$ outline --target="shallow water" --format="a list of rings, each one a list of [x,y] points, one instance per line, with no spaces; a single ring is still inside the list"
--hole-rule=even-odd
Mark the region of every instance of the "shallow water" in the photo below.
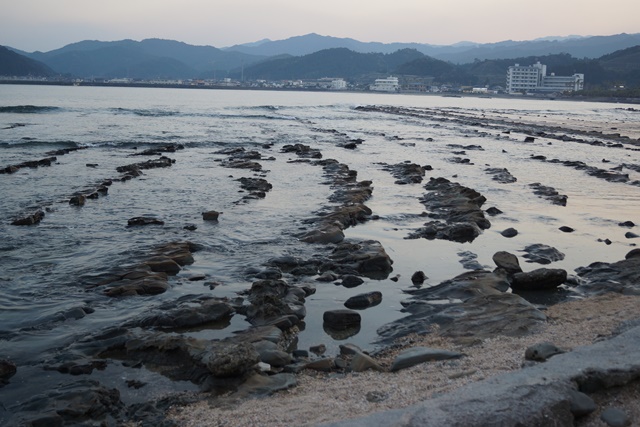
[[[373,180],[373,196],[366,204],[381,218],[345,230],[347,238],[379,240],[395,263],[392,276],[400,280],[368,280],[358,288],[348,289],[306,278],[318,291],[307,299],[306,329],[299,334],[299,349],[324,342],[332,353],[339,343],[322,329],[322,312],[342,306],[347,297],[375,290],[383,292],[382,304],[362,311],[362,329],[348,341],[372,349],[378,327],[403,316],[401,305],[413,271],[422,270],[428,275],[427,287],[466,271],[460,262],[463,255],[475,254],[479,264],[493,269],[492,254],[501,249],[520,255],[528,244],[543,243],[559,249],[566,257],[550,266],[572,270],[595,261],[613,262],[623,258],[634,243],[617,224],[628,219],[640,224],[640,186],[623,183],[612,183],[560,164],[530,160],[531,155],[578,161],[605,169],[624,164],[640,164],[636,143],[640,137],[640,114],[626,105],[516,99],[450,98],[436,96],[127,88],[18,86],[0,85],[0,167],[45,157],[48,151],[77,146],[88,147],[59,157],[51,167],[27,168],[0,177],[0,356],[17,362],[25,387],[39,375],[36,366],[89,333],[120,324],[163,303],[191,293],[233,298],[255,280],[244,272],[250,267],[260,267],[270,258],[288,254],[308,258],[328,249],[299,242],[296,236],[308,218],[327,205],[331,192],[321,167],[289,162],[297,156],[279,151],[286,144],[305,143],[357,171],[359,180]],[[404,239],[425,222],[418,198],[426,192],[421,184],[401,185],[379,163],[396,164],[407,160],[434,168],[425,177],[444,177],[475,189],[488,198],[484,207],[497,206],[505,214],[490,218],[492,226],[472,243]],[[167,242],[189,240],[205,246],[195,254],[195,262],[171,280],[171,289],[162,295],[112,299],[86,286],[86,277],[103,274],[147,255],[154,247]],[[70,195],[116,175],[115,167],[149,159],[132,155],[149,147],[170,143],[184,144],[185,149],[166,155],[176,161],[170,168],[144,170],[144,175],[126,182],[114,182],[107,195],[78,208],[68,204]],[[237,178],[257,175],[249,171],[221,167],[219,149],[234,147],[253,149],[275,160],[262,160],[263,176],[274,186],[264,199],[238,203],[242,196]],[[502,133],[513,128],[510,123],[561,126],[569,136],[572,130],[618,133],[631,138],[620,147],[596,146],[542,137],[524,144],[524,132]],[[237,314],[226,328],[199,329],[188,334],[201,338],[221,338],[250,325]],[[537,181],[569,196],[566,208],[533,195],[528,184]],[[10,221],[38,206],[52,210],[38,226],[12,226]],[[412,116],[355,110],[360,105],[407,106],[422,114]],[[507,168],[518,179],[514,184],[498,184],[483,170],[487,167]],[[164,220],[165,226],[126,228],[128,218],[145,215]],[[451,144],[482,146],[483,150],[464,150],[471,164],[454,164]],[[89,307],[95,311],[81,319],[65,319],[59,315],[77,307]],[[189,282],[187,276],[199,272],[221,285],[212,290],[201,281]],[[224,212],[217,223],[202,222],[201,212],[212,209]],[[339,147],[346,139],[364,139],[355,151]],[[519,235],[507,240],[499,232],[509,227],[517,228]],[[451,113],[467,122],[435,119],[442,112]],[[588,137],[584,139],[619,143],[601,134]],[[631,181],[640,180],[640,173],[625,167]],[[557,228],[565,224],[577,231],[563,234]],[[196,224],[196,232],[182,229],[187,224]],[[541,267],[521,262],[525,270]],[[611,246],[597,241],[609,238]]]

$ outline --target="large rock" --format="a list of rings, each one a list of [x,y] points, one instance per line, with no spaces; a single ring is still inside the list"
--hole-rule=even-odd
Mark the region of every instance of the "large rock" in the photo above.
[[[140,226],[151,225],[164,225],[164,221],[156,219],[157,218],[147,217],[134,217],[128,220],[128,227]]]
[[[163,304],[150,312],[145,313],[141,317],[126,323],[126,326],[169,328],[167,329],[192,327],[228,321],[235,311],[227,301],[215,298],[190,295],[181,298],[177,301],[171,301]]]
[[[586,267],[577,268],[576,272],[583,282],[576,289],[581,292],[588,294],[601,294],[609,292],[615,292],[633,295],[640,295],[640,251],[634,249],[628,253],[626,259],[613,263],[595,262]]]
[[[335,310],[331,310],[327,311],[323,314],[323,320],[326,325],[332,329],[339,330],[348,329],[355,326],[359,326],[361,322],[361,315],[357,312],[351,310],[345,309],[339,309]]]
[[[39,210],[34,213],[18,219],[14,220],[11,224],[13,225],[17,225],[21,226],[26,225],[34,225],[39,223],[45,217],[45,213],[41,210]]]
[[[523,251],[527,253],[523,257],[527,259],[526,263],[527,262],[543,264],[549,264],[553,262],[559,261],[564,259],[565,255],[557,249],[547,245],[541,244],[532,244],[525,247]]]
[[[487,199],[483,195],[472,189],[450,181],[444,178],[431,178],[424,188],[430,191],[419,200],[430,210],[428,217],[435,219],[408,236],[410,238],[444,239],[459,242],[471,242],[480,234],[482,230],[490,228],[490,222],[485,217],[481,207]]]
[[[451,337],[459,343],[467,344],[498,335],[515,336],[522,336],[539,330],[546,321],[546,316],[532,305],[518,295],[504,292],[509,289],[509,282],[506,274],[499,270],[494,273],[480,270],[467,272],[433,287],[405,291],[413,296],[405,305],[405,309],[410,315],[378,328],[381,343],[389,343],[398,338],[411,334],[425,334],[430,332],[434,324],[440,325],[440,331],[443,335]]]
[[[542,268],[527,272],[515,273],[511,279],[511,287],[515,290],[525,290],[529,291],[534,290],[542,290],[553,289],[559,286],[565,282],[567,278],[567,274],[566,270],[560,269],[553,269]]]
[[[15,402],[11,409],[14,415],[6,425],[17,426],[65,426],[69,425],[82,426],[98,425],[113,426],[120,424],[124,413],[124,405],[120,398],[120,394],[117,389],[106,388],[96,381],[88,379],[81,379],[71,382],[59,384],[57,388],[46,390],[40,390],[29,399],[19,402]]]
[[[305,302],[305,298],[316,290],[309,287],[299,287],[291,285],[282,280],[271,280],[260,280],[253,283],[247,294],[250,304],[241,308],[242,312],[247,316],[247,320],[252,324],[256,326],[260,326],[274,324],[281,324],[285,329],[288,323],[292,323],[292,326],[300,322],[306,315]],[[283,318],[288,322],[282,323]]]
[[[358,242],[344,242],[335,247],[330,257],[331,262],[340,266],[348,268],[370,278],[379,279],[386,278],[393,270],[392,266],[393,262],[379,242],[371,240]]]
[[[510,275],[517,273],[522,272],[517,256],[505,251],[499,251],[494,254],[492,258],[497,267],[503,269]]]
[[[378,305],[382,300],[382,293],[378,291],[368,292],[370,293],[359,294],[349,298],[344,304],[347,308],[352,309],[363,309]]]

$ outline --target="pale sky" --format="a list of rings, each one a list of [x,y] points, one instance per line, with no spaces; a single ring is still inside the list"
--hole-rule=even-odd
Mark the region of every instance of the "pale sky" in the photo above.
[[[366,42],[412,42],[447,45],[462,41],[486,43],[508,40],[528,40],[549,36],[586,35],[606,35],[640,32],[640,0],[540,0],[532,1],[510,0],[332,0],[313,1],[302,0],[0,0],[0,44],[27,51],[49,51],[80,40],[110,40],[160,38],[182,41],[190,44],[223,47],[265,39],[278,40],[311,33],[337,37],[347,37]]]

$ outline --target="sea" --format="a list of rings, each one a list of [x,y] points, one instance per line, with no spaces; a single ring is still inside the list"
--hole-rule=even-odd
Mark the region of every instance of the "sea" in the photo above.
[[[522,256],[525,246],[542,243],[560,250],[566,257],[549,265],[575,274],[575,269],[596,262],[619,261],[640,240],[627,238],[620,221],[640,222],[640,151],[640,114],[635,105],[542,99],[365,93],[15,85],[0,85],[0,168],[48,157],[53,150],[83,147],[58,157],[50,166],[25,167],[12,174],[0,174],[0,357],[18,365],[18,374],[10,381],[21,384],[22,393],[34,392],[52,374],[41,368],[75,342],[98,331],[118,326],[165,303],[191,294],[235,299],[257,279],[250,273],[275,257],[290,255],[307,259],[327,250],[321,245],[300,242],[299,236],[308,226],[306,222],[333,205],[329,198],[333,191],[321,167],[297,161],[296,154],[281,152],[284,145],[301,144],[320,150],[323,159],[335,159],[357,172],[358,180],[373,181],[373,197],[365,203],[377,218],[345,229],[346,240],[378,240],[394,262],[393,271],[385,280],[368,279],[355,289],[316,281],[314,276],[302,280],[317,290],[306,301],[305,329],[297,335],[299,350],[324,343],[330,354],[347,341],[369,350],[376,349],[377,329],[406,315],[402,310],[414,271],[422,271],[429,277],[423,286],[435,285],[473,268],[496,268],[491,257],[499,250]],[[406,238],[426,222],[420,198],[427,192],[420,183],[402,185],[383,167],[405,162],[432,166],[424,179],[443,177],[479,191],[487,200],[483,208],[498,207],[504,214],[489,218],[492,226],[471,243]],[[194,254],[195,262],[170,279],[170,289],[159,295],[112,298],[86,283],[145,257],[158,246],[175,241],[191,241],[203,248]],[[180,144],[185,148],[165,155],[176,161],[171,167],[145,170],[142,176],[109,186],[109,193],[79,207],[68,204],[71,196],[118,175],[116,167],[155,158],[135,155],[143,150],[170,144]],[[355,336],[337,340],[323,329],[323,312],[343,307],[349,296],[379,290],[383,296],[381,304],[361,311],[362,327]],[[225,168],[221,151],[236,148],[259,151],[261,171]],[[222,339],[251,326],[237,313],[229,323],[183,332],[199,339]],[[628,182],[610,182],[560,162],[571,160],[629,175]],[[261,177],[273,185],[263,198],[245,199],[238,178]],[[567,196],[567,206],[559,206],[533,194],[530,183],[542,183]],[[15,226],[11,221],[38,209],[46,210],[44,219],[35,226]],[[493,180],[486,168],[506,168],[518,181],[504,184]],[[142,216],[160,219],[165,225],[126,227],[130,218]],[[189,384],[175,385],[155,375],[155,390],[191,389]],[[203,221],[202,212],[212,210],[222,212],[217,222]],[[64,315],[79,307],[91,308],[80,319]],[[500,232],[511,226],[519,231],[515,238],[505,238]],[[345,148],[345,141],[361,141],[354,150]],[[541,266],[520,260],[525,271]],[[562,225],[575,229],[571,234],[558,231]],[[363,111],[362,106],[395,107]],[[539,155],[559,162],[531,160]],[[548,128],[547,134],[531,133]],[[533,134],[535,142],[523,142]],[[568,138],[549,138],[550,133]]]

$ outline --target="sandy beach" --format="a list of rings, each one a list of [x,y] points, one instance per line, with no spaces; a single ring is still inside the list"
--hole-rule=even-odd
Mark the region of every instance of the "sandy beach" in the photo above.
[[[520,369],[525,362],[524,355],[526,348],[537,343],[548,341],[567,351],[610,337],[623,322],[639,318],[640,297],[610,293],[596,297],[554,305],[546,311],[549,320],[544,330],[539,333],[520,338],[496,337],[471,346],[460,346],[438,335],[437,331],[425,336],[411,336],[402,341],[405,346],[427,346],[464,352],[466,356],[458,360],[426,363],[394,373],[368,372],[346,374],[342,376],[323,374],[307,370],[298,375],[298,386],[265,398],[238,401],[232,396],[220,399],[205,399],[191,406],[173,408],[168,418],[183,426],[308,426],[363,416],[384,410],[402,408],[504,372]],[[599,405],[599,410],[579,421],[579,426],[606,426],[599,418],[601,409],[613,405],[624,410],[632,419],[640,420],[640,386],[637,382],[622,389],[612,389],[592,396]],[[388,366],[400,348],[376,358],[384,366]]]

